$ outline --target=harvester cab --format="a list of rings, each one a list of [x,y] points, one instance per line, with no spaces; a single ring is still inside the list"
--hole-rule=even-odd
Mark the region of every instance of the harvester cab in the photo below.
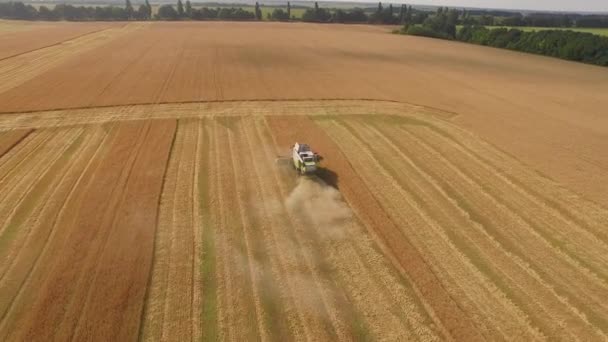
[[[312,174],[317,171],[317,164],[320,158],[318,154],[314,153],[311,149],[309,145],[296,142],[293,147],[292,157],[294,167],[301,175]]]

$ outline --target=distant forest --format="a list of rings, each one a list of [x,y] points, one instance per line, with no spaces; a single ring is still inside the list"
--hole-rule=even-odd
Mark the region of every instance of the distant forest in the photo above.
[[[516,28],[489,28],[471,19],[470,13],[448,8],[439,8],[436,12],[430,15],[421,23],[406,18],[400,33],[459,41],[543,55],[604,66],[608,66],[608,37],[562,29],[551,29],[527,32]],[[457,28],[459,24],[464,26]]]
[[[189,0],[178,0],[175,5],[161,5],[155,15],[148,0],[135,7],[130,0],[126,0],[124,6],[77,6],[66,4],[57,4],[51,8],[44,6],[35,7],[21,2],[10,2],[0,3],[0,18],[27,20],[64,20],[73,21],[102,20],[240,20],[259,20],[298,21],[328,23],[357,23],[422,25],[426,19],[436,14],[432,11],[416,9],[406,5],[394,6],[390,3],[387,7],[380,3],[375,7],[345,9],[320,7],[316,1],[313,8],[306,8],[301,17],[295,17],[291,12],[292,7],[288,1],[283,8],[275,5],[269,6],[274,10],[266,12],[266,18],[262,17],[261,5],[257,3],[250,11],[251,6],[239,5],[222,6],[218,3],[209,3],[202,7],[193,5]],[[556,27],[563,28],[575,27],[582,28],[608,28],[608,15],[588,15],[563,13],[537,13],[521,14],[516,11],[481,10],[459,10],[455,25]]]

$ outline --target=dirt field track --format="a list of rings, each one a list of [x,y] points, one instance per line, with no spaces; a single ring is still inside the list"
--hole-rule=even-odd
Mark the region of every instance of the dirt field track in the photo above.
[[[17,35],[47,34],[50,38],[20,41],[0,64],[0,340],[145,340],[316,341],[383,340],[392,341],[563,340],[600,341],[608,339],[608,133],[608,71],[601,68],[474,46],[388,34],[378,27],[257,23],[27,24],[1,22],[0,41],[17,41]],[[290,145],[297,141],[308,142],[324,157],[318,177],[298,177],[289,162]]]

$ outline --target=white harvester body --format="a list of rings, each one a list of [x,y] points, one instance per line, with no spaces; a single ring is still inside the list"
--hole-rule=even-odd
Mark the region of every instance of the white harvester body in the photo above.
[[[293,147],[292,156],[295,169],[301,174],[309,174],[313,173],[317,171],[317,165],[318,157],[310,148],[307,144],[302,144],[296,142]]]

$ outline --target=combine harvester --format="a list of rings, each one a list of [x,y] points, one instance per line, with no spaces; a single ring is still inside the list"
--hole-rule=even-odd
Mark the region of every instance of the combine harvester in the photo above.
[[[318,168],[318,163],[320,160],[320,156],[316,153],[312,151],[309,145],[296,142],[293,147],[292,152],[293,165],[300,175],[306,175],[315,174]]]

